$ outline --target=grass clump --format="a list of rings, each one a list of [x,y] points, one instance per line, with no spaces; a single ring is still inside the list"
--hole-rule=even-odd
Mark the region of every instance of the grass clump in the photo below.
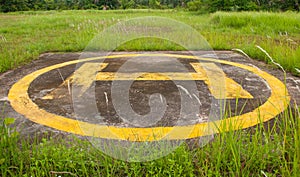
[[[65,176],[296,176],[299,174],[300,156],[300,135],[299,108],[291,108],[291,107],[271,122],[263,124],[244,130],[231,131],[215,135],[213,140],[202,148],[198,148],[185,143],[168,155],[162,158],[153,161],[145,162],[127,162],[111,158],[92,146],[88,141],[73,137],[68,139],[62,138],[46,138],[51,136],[25,138],[16,133],[4,123],[0,128],[1,132],[1,137],[0,146],[2,150],[0,154],[0,160],[1,164],[0,171],[2,176],[52,176],[56,175]]]
[[[218,12],[213,14],[211,18],[211,23],[215,24],[218,28],[222,29],[226,29],[229,31],[233,31],[239,33],[255,34],[276,37],[279,35],[286,35],[299,36],[300,25],[299,22],[300,18],[298,14],[295,12],[278,13],[262,12]]]

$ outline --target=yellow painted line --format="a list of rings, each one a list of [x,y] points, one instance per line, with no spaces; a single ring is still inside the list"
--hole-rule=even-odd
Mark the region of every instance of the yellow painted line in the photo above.
[[[123,73],[105,72],[101,72],[97,74],[96,80],[100,81],[104,81],[123,80],[130,80],[145,81],[149,80],[150,81],[177,80],[205,80],[205,76],[201,74],[195,73],[170,73],[166,72],[160,73],[145,73],[140,72],[134,73]]]
[[[101,138],[134,141],[152,141],[164,139],[172,140],[173,139],[181,139],[194,138],[212,134],[216,132],[225,132],[230,130],[234,130],[251,127],[261,122],[268,121],[276,116],[286,109],[290,101],[290,96],[289,96],[285,86],[282,82],[273,76],[265,72],[253,67],[237,63],[209,58],[201,58],[193,56],[166,54],[131,54],[127,55],[118,55],[85,59],[67,62],[47,67],[43,69],[34,72],[26,76],[13,85],[9,92],[8,97],[13,108],[18,112],[34,122],[60,130],[84,136],[92,136]],[[184,126],[165,127],[143,128],[133,128],[108,126],[92,124],[87,122],[79,121],[50,113],[40,108],[29,98],[28,89],[31,83],[39,76],[55,69],[70,65],[88,61],[95,61],[101,59],[106,59],[126,57],[136,57],[138,56],[148,56],[157,57],[162,56],[187,59],[201,60],[229,65],[241,68],[253,73],[254,73],[266,81],[271,89],[271,95],[265,103],[251,112],[246,113],[242,115],[231,117],[226,119],[213,122],[199,123],[199,124]]]
[[[81,88],[79,95],[80,96],[90,87],[95,80],[95,77],[98,72],[105,68],[108,64],[106,63],[86,63],[83,65],[78,69],[74,72],[73,81],[74,85],[76,86],[80,86]]]

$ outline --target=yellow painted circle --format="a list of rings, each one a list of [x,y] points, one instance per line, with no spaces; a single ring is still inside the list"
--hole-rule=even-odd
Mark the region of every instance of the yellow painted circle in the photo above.
[[[273,76],[257,68],[237,63],[209,58],[201,58],[194,56],[167,54],[127,54],[123,55],[117,55],[101,57],[90,58],[66,62],[47,67],[34,72],[26,76],[13,85],[9,92],[8,97],[12,106],[16,111],[25,116],[33,122],[54,128],[60,130],[84,136],[90,136],[107,139],[115,139],[133,141],[153,141],[165,139],[170,140],[174,140],[194,138],[207,135],[218,132],[225,132],[231,130],[236,130],[250,127],[256,125],[261,122],[265,122],[273,118],[286,109],[290,101],[290,96],[289,96],[285,86],[282,82]],[[124,57],[136,57],[139,56],[158,56],[173,57],[185,59],[190,59],[214,62],[238,67],[249,71],[264,79],[268,84],[271,89],[271,95],[265,103],[251,112],[221,120],[212,122],[201,123],[193,125],[168,127],[134,128],[109,126],[92,124],[91,123],[75,120],[54,114],[48,112],[40,108],[29,98],[28,91],[30,84],[39,76],[52,70],[73,64],[102,59],[110,59]],[[209,131],[207,131],[209,126]]]

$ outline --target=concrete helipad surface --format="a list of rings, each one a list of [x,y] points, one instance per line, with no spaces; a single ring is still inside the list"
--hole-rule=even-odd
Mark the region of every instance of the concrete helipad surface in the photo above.
[[[70,133],[87,136],[93,136],[108,139],[117,139],[137,141],[144,141],[162,138],[172,131],[166,139],[178,139],[193,138],[210,134],[207,130],[208,122],[213,122],[219,125],[229,120],[235,122],[237,128],[247,128],[259,123],[258,117],[264,121],[269,121],[285,109],[289,104],[300,103],[300,78],[287,74],[286,89],[283,83],[284,79],[283,72],[261,62],[249,59],[239,54],[228,51],[215,51],[216,56],[203,52],[125,52],[111,53],[109,57],[99,58],[84,58],[79,61],[80,53],[59,54],[49,53],[41,55],[39,59],[23,67],[0,74],[0,81],[1,86],[0,95],[1,117],[15,117],[17,128],[26,134],[49,131],[59,134]],[[227,114],[227,119],[219,120],[221,114]],[[218,109],[226,103],[225,110]],[[157,137],[148,137],[153,133]]]

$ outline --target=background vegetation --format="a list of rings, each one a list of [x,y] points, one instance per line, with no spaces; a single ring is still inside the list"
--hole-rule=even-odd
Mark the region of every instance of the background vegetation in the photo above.
[[[148,8],[157,9],[180,8],[185,8],[189,10],[194,11],[213,12],[222,10],[223,11],[245,11],[252,10],[250,11],[265,10],[277,11],[298,10],[299,12],[299,0],[0,0],[0,11],[3,12],[21,11],[38,10],[62,10],[91,9],[117,9]]]
[[[219,12],[200,15],[195,12],[190,12],[171,10],[119,10],[109,11],[87,10],[85,11],[37,11],[19,12],[0,14],[0,73],[19,66],[32,60],[37,59],[40,54],[44,52],[68,52],[83,51],[90,41],[105,29],[121,21],[131,18],[149,16],[168,17],[180,21],[189,25],[200,33],[206,39],[213,49],[220,50],[230,50],[234,48],[239,48],[246,52],[252,58],[265,61],[270,62],[266,55],[256,47],[257,45],[263,48],[279,63],[287,70],[299,75],[295,68],[300,69],[300,14],[295,12],[276,13],[264,12]],[[154,50],[182,50],[182,48],[167,42],[143,39],[138,39],[120,47],[116,50],[129,51]],[[177,37],[182,37],[186,33],[180,33]]]

